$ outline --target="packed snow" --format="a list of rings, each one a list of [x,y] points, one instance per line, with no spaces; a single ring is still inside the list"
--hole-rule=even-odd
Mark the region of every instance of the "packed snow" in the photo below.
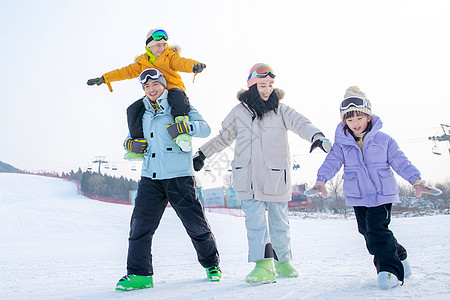
[[[223,277],[221,282],[210,282],[206,280],[205,271],[197,261],[195,252],[190,241],[174,211],[168,208],[155,235],[153,244],[154,266],[154,288],[128,292],[114,291],[115,284],[125,273],[128,231],[132,206],[99,202],[79,195],[75,184],[61,179],[31,175],[0,173],[0,266],[1,280],[0,299],[280,299],[450,299],[450,216],[444,215],[393,219],[391,226],[398,240],[408,249],[413,275],[402,285],[387,291],[378,289],[376,272],[365,246],[363,237],[357,232],[355,218],[291,218],[291,234],[294,259],[293,264],[301,274],[299,278],[277,278],[276,284],[250,285],[245,282],[245,277],[252,269],[254,265],[247,262],[247,245],[244,218],[207,212],[207,216],[217,241],[220,254]]]

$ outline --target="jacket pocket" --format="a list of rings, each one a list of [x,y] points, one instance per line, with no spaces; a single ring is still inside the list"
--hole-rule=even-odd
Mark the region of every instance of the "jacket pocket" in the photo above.
[[[357,173],[355,172],[351,172],[347,173],[344,173],[343,177],[342,177],[344,181],[343,184],[344,196],[346,197],[359,198],[361,197],[361,193],[358,182]]]
[[[185,153],[180,151],[168,150],[173,148],[168,148],[166,153],[166,157],[164,166],[167,171],[185,171],[190,169],[192,163],[190,154],[189,153]]]
[[[237,192],[245,192],[250,190],[251,188],[251,182],[250,165],[248,164],[244,166],[233,166],[232,169],[233,182],[234,190]]]
[[[381,169],[377,171],[380,179],[381,185],[381,194],[384,195],[395,195],[399,193],[398,186],[393,174],[393,172],[389,169]]]
[[[288,190],[287,174],[286,169],[266,168],[266,173],[264,177],[264,182],[263,193],[269,195],[278,195],[285,194]]]

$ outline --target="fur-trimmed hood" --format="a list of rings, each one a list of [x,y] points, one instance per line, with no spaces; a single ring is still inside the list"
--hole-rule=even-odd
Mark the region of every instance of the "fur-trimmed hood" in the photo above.
[[[171,50],[179,54],[181,53],[181,47],[178,45],[171,45],[169,46]]]
[[[280,102],[283,98],[284,98],[285,94],[284,90],[283,90],[279,88],[274,88],[274,92],[275,92]],[[243,93],[247,91],[246,89],[242,89],[238,91],[237,95],[237,99],[239,99],[239,98]]]

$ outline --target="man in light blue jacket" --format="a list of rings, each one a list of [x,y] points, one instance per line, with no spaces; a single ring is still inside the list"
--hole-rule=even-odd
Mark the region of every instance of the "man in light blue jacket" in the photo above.
[[[145,109],[142,118],[142,127],[145,139],[132,139],[130,135],[126,139],[124,145],[127,150],[139,154],[144,154],[141,177],[139,184],[135,205],[131,219],[127,265],[127,275],[120,279],[116,286],[116,290],[129,290],[153,287],[153,272],[151,248],[153,235],[158,226],[164,211],[169,202],[180,218],[197,252],[199,262],[205,269],[210,281],[219,281],[221,277],[221,271],[219,267],[219,256],[215,240],[196,194],[192,161],[192,152],[183,152],[173,139],[180,134],[187,134],[197,137],[207,137],[210,133],[210,127],[194,107],[189,113],[189,121],[184,120],[178,123],[173,123],[173,118],[167,98],[166,82],[162,73],[155,69],[147,69],[141,73],[139,78],[146,94],[142,99]]]

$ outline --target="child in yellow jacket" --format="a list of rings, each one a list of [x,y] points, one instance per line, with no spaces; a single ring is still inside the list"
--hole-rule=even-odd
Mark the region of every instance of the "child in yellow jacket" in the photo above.
[[[124,67],[104,74],[100,77],[87,80],[87,85],[99,85],[106,83],[112,93],[111,82],[134,78],[138,77],[145,70],[151,68],[158,69],[164,76],[167,82],[168,100],[172,108],[172,114],[175,118],[175,122],[183,123],[190,121],[187,115],[190,109],[190,104],[188,98],[185,93],[185,87],[178,71],[198,73],[205,69],[206,65],[195,60],[181,57],[177,52],[177,48],[172,49],[167,45],[168,36],[165,30],[159,29],[151,29],[147,35],[146,42],[146,53],[137,57],[134,63]],[[143,136],[141,119],[144,111],[143,99],[139,99],[127,108],[127,113],[128,125],[131,137],[138,142],[142,141]],[[173,131],[168,131],[180,147],[182,151],[191,151],[191,139],[188,128],[185,124],[180,124],[177,136]],[[124,158],[134,158],[135,156],[131,151],[131,142],[129,152]],[[138,156],[143,156],[143,153],[138,153]]]

